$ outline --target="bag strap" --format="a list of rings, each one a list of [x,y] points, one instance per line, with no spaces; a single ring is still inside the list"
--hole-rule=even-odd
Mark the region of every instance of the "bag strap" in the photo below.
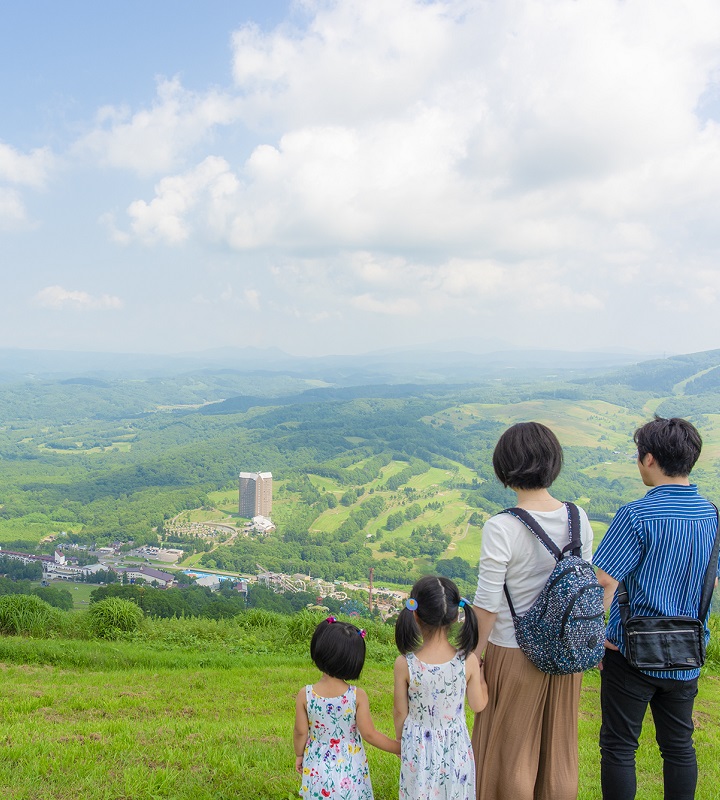
[[[568,512],[568,519],[570,543],[562,549],[563,556],[567,551],[576,556],[581,556],[582,552],[581,529],[580,517],[578,508],[573,502],[565,502]]]
[[[698,614],[698,619],[703,623],[709,610],[717,574],[718,559],[720,552],[720,512],[713,502],[716,516],[716,532],[709,562],[704,578]],[[621,620],[624,629],[630,617],[629,596],[624,580],[618,583],[617,596]]]
[[[534,517],[526,510],[518,507],[508,508],[498,513],[507,513],[514,517],[524,524],[545,547],[558,563],[569,552],[578,556],[581,550],[580,523],[579,511],[576,505],[570,502],[565,502],[568,514],[569,543],[561,550],[547,534]],[[504,584],[504,591],[511,614],[515,618],[515,612],[506,584]]]
[[[717,527],[715,539],[704,581],[699,610],[699,620],[704,621],[709,610],[717,574],[718,559],[720,552],[720,513],[716,505],[713,503],[715,509],[717,522]]]

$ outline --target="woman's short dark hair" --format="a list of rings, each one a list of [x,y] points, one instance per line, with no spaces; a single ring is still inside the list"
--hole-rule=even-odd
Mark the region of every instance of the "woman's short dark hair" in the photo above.
[[[360,675],[364,664],[366,649],[363,632],[352,624],[335,620],[334,617],[329,617],[317,626],[312,638],[310,648],[311,658],[320,671],[332,677],[347,681],[357,679]]]
[[[512,425],[502,434],[495,448],[492,461],[495,473],[502,484],[513,489],[523,489],[527,490],[548,488],[558,476],[563,464],[563,453],[562,448],[555,434],[546,426],[537,422],[525,422]]]
[[[634,437],[638,452],[638,459],[642,461],[648,453],[652,454],[662,472],[668,477],[683,477],[689,475],[699,457],[702,447],[702,439],[696,428],[687,420],[680,418],[662,418],[655,415],[654,419],[636,430]]]
[[[415,612],[420,623],[416,621],[413,611],[406,607],[402,609],[396,622],[395,633],[396,644],[400,653],[405,654],[416,651],[422,644],[422,629],[433,631],[451,626],[457,621],[461,606],[464,613],[463,622],[457,638],[457,647],[466,656],[477,647],[479,634],[476,617],[469,601],[463,601],[458,588],[454,582],[445,576],[423,576],[411,589],[410,598],[415,600],[417,604]]]

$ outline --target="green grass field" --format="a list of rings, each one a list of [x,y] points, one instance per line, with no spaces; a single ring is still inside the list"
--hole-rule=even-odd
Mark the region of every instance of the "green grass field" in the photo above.
[[[333,509],[328,509],[321,514],[312,524],[311,530],[319,532],[332,532],[338,529],[343,522],[347,519],[354,508],[358,506],[358,502],[350,506],[339,505]],[[364,495],[360,500],[365,499]]]
[[[198,565],[204,554],[204,552],[199,552],[189,556],[176,564],[180,568],[186,568],[196,566]]]
[[[457,427],[466,427],[482,419],[489,419],[509,425],[521,421],[534,420],[548,425],[556,434],[564,446],[575,445],[594,447],[601,445],[617,450],[633,452],[632,431],[645,421],[640,415],[630,412],[625,408],[602,401],[575,401],[545,399],[504,405],[490,404],[472,404],[451,408],[434,416],[440,422],[449,422]]]
[[[93,590],[98,588],[98,584],[90,584],[82,582],[74,582],[62,580],[51,581],[49,585],[55,588],[68,590],[73,598],[73,607],[76,609],[87,609],[90,602],[90,595]],[[33,588],[42,586],[38,580],[31,583]]]
[[[292,731],[295,693],[306,683],[315,681],[318,675],[306,657],[266,656],[235,660],[232,668],[185,668],[71,669],[44,664],[0,663],[5,685],[0,701],[0,739],[3,743],[0,775],[3,797],[11,800],[155,800],[228,800],[232,799],[287,800],[297,796],[298,781],[293,769]],[[700,768],[698,795],[699,800],[717,798],[720,781],[720,676],[711,673],[702,678],[696,708],[696,744]],[[599,800],[599,675],[592,671],[585,676],[580,712],[580,800]],[[392,667],[368,663],[359,682],[368,692],[375,725],[390,735],[392,731]],[[639,799],[661,800],[661,762],[654,742],[652,721],[647,719],[638,756]],[[376,800],[394,800],[398,797],[398,758],[367,747]],[[118,653],[128,647],[118,642]]]
[[[232,520],[227,519],[225,513],[220,513],[216,510],[193,509],[182,512],[176,516],[174,521],[176,525],[181,525],[189,523],[204,523],[221,522],[224,524],[231,524]],[[237,511],[237,507],[235,507],[234,511]]]
[[[238,501],[239,495],[237,489],[208,492],[208,502],[220,511],[232,513],[237,513],[238,507]]]
[[[460,557],[472,565],[476,566],[479,558],[481,541],[482,537],[480,528],[466,525],[462,529],[461,533],[453,539],[444,556],[446,558]]]
[[[325,491],[335,493],[338,497],[347,490],[343,485],[333,479],[328,477],[315,475],[310,473],[308,477],[310,481],[315,487],[321,491]]]

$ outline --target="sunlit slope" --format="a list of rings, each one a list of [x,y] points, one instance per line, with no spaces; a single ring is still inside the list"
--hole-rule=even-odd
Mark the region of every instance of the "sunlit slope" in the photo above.
[[[538,421],[550,427],[557,434],[563,446],[602,447],[624,451],[633,450],[632,433],[644,420],[642,416],[623,407],[603,401],[575,401],[545,399],[509,404],[469,404],[453,407],[434,415],[428,420],[431,424],[447,422],[459,428],[467,428],[481,420],[491,420],[509,425],[517,422]]]

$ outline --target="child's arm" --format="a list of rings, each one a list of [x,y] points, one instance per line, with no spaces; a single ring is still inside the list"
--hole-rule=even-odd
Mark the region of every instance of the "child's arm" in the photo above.
[[[484,668],[479,662],[474,653],[470,653],[466,658],[465,666],[467,686],[466,693],[468,702],[472,710],[477,713],[481,711],[486,707],[488,700],[488,690],[484,675]]]
[[[303,755],[309,732],[309,727],[307,711],[306,691],[304,687],[296,696],[296,711],[293,738],[294,751],[296,756],[295,768],[298,773],[302,774]]]
[[[405,656],[401,655],[396,660],[394,666],[394,700],[393,715],[396,734],[397,739],[401,739],[402,735],[403,726],[409,710],[408,703],[409,672]]]
[[[400,742],[392,739],[377,730],[374,726],[370,713],[368,697],[364,689],[356,688],[356,718],[359,731],[364,741],[382,750],[399,755],[400,753]]]

